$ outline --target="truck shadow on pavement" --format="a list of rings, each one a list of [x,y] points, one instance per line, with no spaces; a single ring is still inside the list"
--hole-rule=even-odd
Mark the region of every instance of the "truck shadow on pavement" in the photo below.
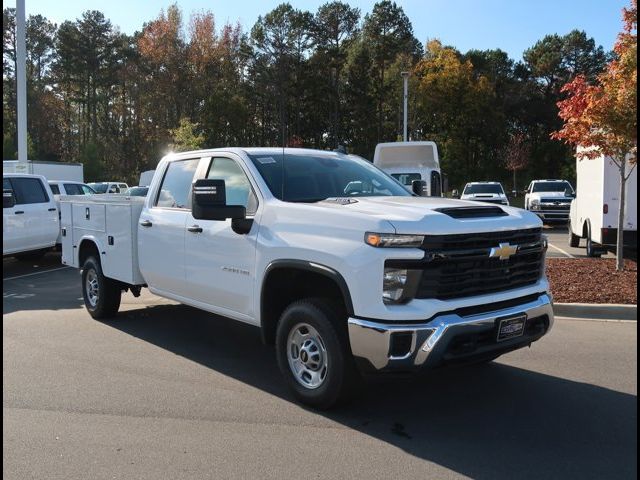
[[[313,412],[396,447],[412,455],[476,479],[549,478],[636,478],[637,396],[497,363],[482,366],[453,368],[437,371],[418,377],[377,379],[369,383],[359,399],[347,406],[327,412]],[[180,305],[162,305],[122,312],[116,320],[106,323],[112,327],[290,402],[295,402],[284,385],[276,364],[274,349],[261,343],[258,329]]]

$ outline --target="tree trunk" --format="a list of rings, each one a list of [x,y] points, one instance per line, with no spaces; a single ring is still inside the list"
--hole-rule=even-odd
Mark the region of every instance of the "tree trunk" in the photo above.
[[[625,204],[626,182],[626,156],[622,156],[620,163],[620,187],[618,220],[617,233],[616,258],[616,270],[621,271],[624,269],[623,239],[624,235],[624,218]]]

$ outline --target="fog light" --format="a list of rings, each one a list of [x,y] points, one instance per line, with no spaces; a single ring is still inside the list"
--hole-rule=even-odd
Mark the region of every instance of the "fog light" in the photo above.
[[[404,292],[404,288],[407,282],[408,272],[406,269],[385,268],[383,279],[383,301],[386,303],[393,303],[399,301],[402,297]]]

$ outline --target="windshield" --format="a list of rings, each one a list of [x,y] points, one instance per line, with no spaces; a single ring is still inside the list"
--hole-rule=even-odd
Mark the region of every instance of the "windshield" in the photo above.
[[[568,189],[573,192],[572,186],[568,182],[564,181],[557,181],[555,182],[537,182],[533,184],[532,192],[563,192]]]
[[[148,187],[131,187],[126,191],[126,195],[131,196],[140,196],[142,197],[146,196],[148,191]]]
[[[502,186],[498,184],[469,184],[465,186],[463,194],[504,194]]]
[[[316,153],[284,153],[284,170],[282,166],[283,153],[252,153],[248,155],[264,179],[273,195],[278,199],[290,202],[315,202],[334,197],[399,196],[412,196],[402,185],[367,161],[358,157],[320,152]]]
[[[402,184],[411,187],[414,180],[421,180],[421,175],[418,173],[392,173],[391,176],[397,180]]]
[[[89,183],[88,185],[97,193],[106,193],[108,185],[107,183]]]

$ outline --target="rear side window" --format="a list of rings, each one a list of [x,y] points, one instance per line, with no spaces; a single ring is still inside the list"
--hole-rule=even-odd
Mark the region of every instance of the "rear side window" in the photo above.
[[[50,184],[50,188],[51,188],[53,194],[55,195],[59,195],[60,193],[58,185],[54,184]]]
[[[69,183],[63,185],[67,195],[82,195],[82,191],[80,187],[80,185],[74,184],[67,184]]]
[[[47,203],[49,200],[48,196],[40,180],[36,178],[12,178],[11,182],[16,200],[16,204],[28,204]]]
[[[165,173],[155,205],[158,207],[169,208],[189,208],[189,196],[194,175],[199,163],[200,159],[188,159],[190,160],[175,161],[170,163]]]

